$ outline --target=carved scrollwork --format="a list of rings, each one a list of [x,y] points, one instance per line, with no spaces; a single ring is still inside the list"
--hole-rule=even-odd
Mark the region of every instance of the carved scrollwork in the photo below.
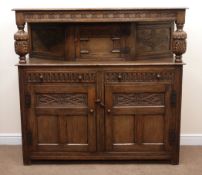
[[[174,79],[174,72],[172,71],[164,71],[160,72],[107,72],[105,75],[105,81],[110,82],[143,82],[147,82],[164,81],[173,81]]]
[[[26,82],[95,82],[96,78],[96,74],[93,72],[79,72],[81,73],[73,72],[67,72],[63,71],[63,72],[58,71],[50,72],[36,72],[32,71],[30,72],[26,72]]]
[[[69,106],[76,106],[74,105],[81,106],[86,106],[87,104],[87,94],[37,94],[37,105],[40,106],[64,106],[62,105]]]
[[[143,52],[167,51],[168,51],[169,47],[170,39],[170,30],[167,28],[158,28],[146,29],[142,28],[144,29],[138,29],[137,32],[137,43],[138,49],[145,51]]]
[[[152,106],[159,105],[164,105],[164,94],[162,93],[126,93],[124,94],[115,94],[113,97],[113,103],[114,105],[123,106],[147,106],[154,105]]]
[[[43,22],[53,22],[62,21],[66,22],[79,21],[109,21],[113,20],[122,21],[128,20],[129,21],[134,21],[142,19],[142,20],[147,19],[157,18],[162,19],[166,18],[167,19],[174,19],[175,17],[175,13],[167,11],[166,12],[162,11],[146,11],[148,10],[142,11],[136,11],[130,10],[132,11],[126,10],[128,11],[101,11],[103,12],[97,11],[74,11],[54,12],[43,12],[33,13],[31,12],[25,13],[25,21],[30,22],[40,21]]]
[[[16,55],[17,54],[19,55],[19,59],[20,59],[19,63],[26,63],[26,57],[25,57],[26,55],[29,51],[29,44],[28,39],[29,39],[27,31],[26,33],[23,28],[24,28],[24,26],[20,26],[19,28],[18,26],[19,30],[14,34],[15,44],[14,42],[15,48]]]

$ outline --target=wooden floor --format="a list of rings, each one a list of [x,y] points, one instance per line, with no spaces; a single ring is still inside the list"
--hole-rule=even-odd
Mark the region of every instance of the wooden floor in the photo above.
[[[73,164],[75,163],[57,164],[46,164],[38,165],[24,166],[22,162],[22,155],[20,146],[0,146],[0,175],[202,175],[202,147],[196,146],[185,146],[181,147],[180,161],[180,165],[159,164],[139,163],[113,163],[115,164],[107,163],[79,163]]]

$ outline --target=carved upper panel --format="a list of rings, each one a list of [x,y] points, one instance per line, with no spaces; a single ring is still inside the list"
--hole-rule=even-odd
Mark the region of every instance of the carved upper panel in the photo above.
[[[44,106],[42,107],[49,106],[76,106],[87,106],[87,94],[37,94],[36,99],[37,97],[37,106]]]
[[[142,106],[159,105],[164,105],[164,94],[162,93],[123,93],[119,94],[114,94],[113,97],[113,103],[116,107],[116,105],[121,106]]]
[[[172,23],[167,22],[167,23],[148,24],[144,23],[142,24],[138,24],[137,30],[137,34],[136,45],[137,43],[136,52],[137,56],[148,56],[155,55],[155,57],[156,57],[163,54],[168,56],[171,55],[171,33],[173,29],[173,23]]]
[[[26,72],[25,79],[26,82],[95,82],[96,78],[96,74],[93,72],[77,72],[55,71],[51,72],[47,71],[43,71],[39,72],[32,71],[28,72],[30,71]]]

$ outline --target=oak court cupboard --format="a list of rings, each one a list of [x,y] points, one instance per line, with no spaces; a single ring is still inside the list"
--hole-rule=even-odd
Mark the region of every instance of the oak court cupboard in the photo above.
[[[18,30],[14,36],[16,53],[20,56],[18,65],[22,130],[23,154],[24,164],[30,164],[35,161],[44,160],[138,160],[167,161],[173,164],[179,164],[179,148],[182,74],[183,68],[182,55],[186,50],[186,34],[183,30],[186,8],[142,8],[138,9],[15,9],[17,26]],[[27,33],[24,29],[27,24]],[[28,53],[29,58],[25,58]]]

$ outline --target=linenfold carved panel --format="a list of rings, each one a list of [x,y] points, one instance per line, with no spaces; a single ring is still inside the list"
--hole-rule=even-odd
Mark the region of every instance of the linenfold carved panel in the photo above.
[[[26,72],[26,82],[95,82],[96,78],[96,73],[92,72],[75,72],[55,71],[51,72],[45,71],[47,72],[43,71],[39,72],[35,71]]]
[[[48,93],[46,94],[37,94],[36,97],[37,100],[36,101],[37,106],[43,107],[50,106],[64,106],[65,104],[65,107],[70,106],[74,106],[75,108],[75,104],[77,106],[87,106],[87,94],[74,94],[62,93],[58,94]]]
[[[162,93],[115,93],[117,94],[113,94],[113,105],[116,106],[142,106],[159,105],[164,105],[164,94]]]
[[[105,81],[110,82],[145,82],[162,81],[173,81],[174,79],[174,72],[172,71],[158,72],[152,71],[154,72],[107,72],[105,75]]]

